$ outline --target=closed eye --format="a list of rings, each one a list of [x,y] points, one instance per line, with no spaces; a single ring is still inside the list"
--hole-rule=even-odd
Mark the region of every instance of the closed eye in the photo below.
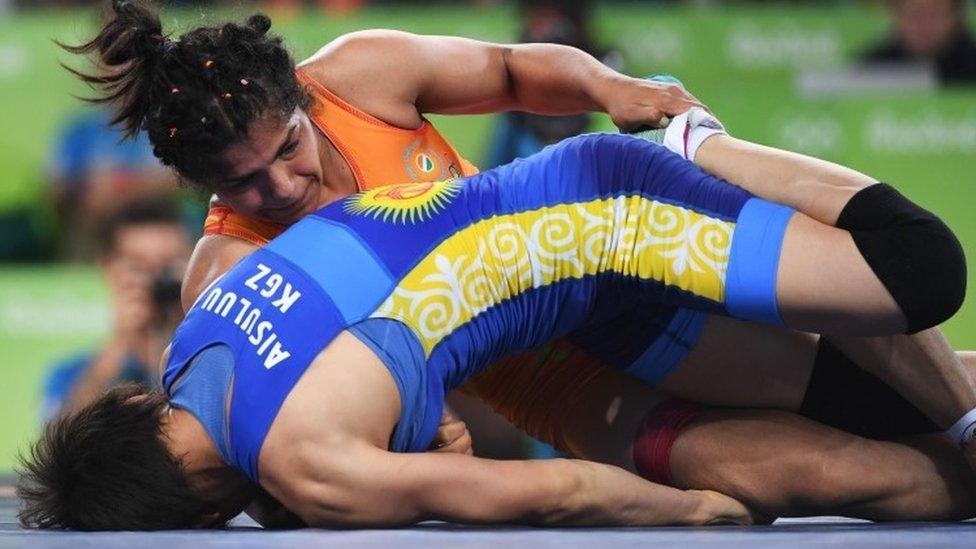
[[[299,139],[289,143],[284,147],[280,151],[279,156],[283,158],[287,158],[293,156],[296,151],[297,151],[299,143]]]
[[[220,189],[225,192],[238,192],[244,190],[250,184],[249,181],[250,178],[242,178],[244,179],[231,180],[227,180],[223,181],[220,185]]]

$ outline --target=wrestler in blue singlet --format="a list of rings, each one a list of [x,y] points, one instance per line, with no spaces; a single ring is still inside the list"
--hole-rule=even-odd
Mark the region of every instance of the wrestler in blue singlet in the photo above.
[[[501,357],[568,336],[580,341],[636,310],[678,307],[780,324],[775,295],[775,278],[783,236],[793,210],[758,199],[655,144],[623,135],[591,135],[567,140],[529,158],[462,180],[386,187],[354,195],[310,215],[265,247],[247,257],[203,293],[177,331],[163,382],[174,404],[197,415],[227,461],[256,482],[259,449],[282,403],[315,356],[344,329],[351,332],[372,349],[387,366],[400,391],[402,412],[390,444],[393,451],[422,451],[429,447],[442,414],[444,395]]]

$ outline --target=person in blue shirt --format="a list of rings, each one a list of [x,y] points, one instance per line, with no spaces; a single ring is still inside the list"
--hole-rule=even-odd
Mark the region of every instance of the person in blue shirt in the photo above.
[[[100,231],[102,247],[100,264],[106,279],[112,306],[112,324],[108,339],[95,350],[80,352],[58,362],[51,369],[44,383],[42,418],[47,421],[64,412],[84,407],[109,387],[129,382],[152,387],[158,385],[154,370],[154,363],[165,344],[165,340],[182,317],[179,304],[179,282],[190,253],[190,239],[175,204],[160,198],[136,200],[126,203],[106,221]]]
[[[122,133],[108,125],[112,115],[106,109],[88,109],[75,115],[67,121],[57,136],[47,168],[49,187],[59,219],[63,253],[70,258],[90,258],[98,252],[98,245],[95,241],[99,227],[112,215],[119,204],[144,197],[157,196],[167,199],[174,196],[176,187],[173,174],[154,157],[152,147],[144,133],[139,133],[130,140],[122,141]]]

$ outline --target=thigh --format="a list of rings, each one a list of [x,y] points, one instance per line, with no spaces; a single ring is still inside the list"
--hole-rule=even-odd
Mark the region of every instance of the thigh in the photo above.
[[[876,335],[904,332],[906,325],[904,317],[897,304],[866,262],[848,232],[818,222],[798,212],[791,220],[784,236],[776,277],[776,299],[784,324],[792,328],[822,333],[836,332],[851,335]]]
[[[788,410],[797,410],[803,399],[816,356],[819,337],[813,334],[719,316],[710,316],[693,348],[670,374],[657,385],[657,389],[674,396],[705,404],[721,406],[774,408]]]

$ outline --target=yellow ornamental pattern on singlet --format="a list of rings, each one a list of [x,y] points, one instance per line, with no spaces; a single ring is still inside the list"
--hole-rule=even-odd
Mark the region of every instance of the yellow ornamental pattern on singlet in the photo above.
[[[526,291],[564,280],[611,272],[673,286],[719,303],[724,299],[725,278],[735,224],[672,205],[637,196],[622,197],[561,205],[489,218],[462,229],[442,242],[406,275],[373,316],[398,320],[410,326],[419,336],[427,357],[441,340],[480,313]]]

